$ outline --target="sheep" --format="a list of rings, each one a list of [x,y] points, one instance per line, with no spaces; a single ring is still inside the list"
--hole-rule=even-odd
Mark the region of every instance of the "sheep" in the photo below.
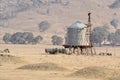
[[[56,54],[57,52],[57,48],[53,49],[55,48],[49,49],[47,49],[46,47],[45,52],[51,54]]]
[[[104,56],[112,56],[112,53],[106,53],[102,52],[97,55]]]

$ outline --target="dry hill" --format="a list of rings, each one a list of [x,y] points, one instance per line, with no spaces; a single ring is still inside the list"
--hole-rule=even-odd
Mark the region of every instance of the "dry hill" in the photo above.
[[[41,34],[44,38],[44,42],[50,42],[50,37],[54,34],[60,35],[61,36],[65,36],[65,29],[70,25],[76,21],[79,20],[84,23],[87,23],[87,14],[89,11],[92,12],[92,21],[93,27],[100,26],[107,24],[113,29],[113,26],[110,25],[110,21],[115,18],[119,20],[120,18],[120,11],[119,13],[120,7],[119,9],[120,0],[111,0],[107,1],[95,0],[91,0],[87,1],[83,0],[45,0],[10,0],[12,1],[6,0],[1,0],[2,5],[1,10],[1,15],[0,20],[1,24],[0,25],[0,33],[2,38],[3,33],[8,32],[12,33],[20,31],[27,31],[34,32],[34,34]],[[46,20],[51,24],[51,26],[47,31],[43,32],[39,32],[38,24],[42,21],[43,21]]]

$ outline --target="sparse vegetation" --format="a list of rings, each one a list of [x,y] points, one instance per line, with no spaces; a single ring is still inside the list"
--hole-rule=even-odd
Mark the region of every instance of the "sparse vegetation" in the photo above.
[[[120,80],[120,77],[111,77],[107,79],[104,80]]]
[[[108,40],[112,46],[114,46],[116,42],[115,39],[116,41],[115,33],[110,33],[108,36]]]
[[[56,64],[52,63],[40,63],[38,64],[33,64],[25,65],[21,67],[17,68],[19,69],[30,70],[35,70],[48,71],[63,71],[68,69],[61,67]]]
[[[115,40],[116,38],[116,43],[119,44],[120,44],[120,29],[117,29],[115,33],[115,38],[116,36]]]
[[[119,72],[118,70],[118,72],[113,69],[109,69],[104,67],[100,67],[95,66],[91,67],[86,67],[77,71],[70,75],[70,76],[79,77],[91,79],[98,79],[109,78],[111,75],[111,77],[115,77],[120,75]]]

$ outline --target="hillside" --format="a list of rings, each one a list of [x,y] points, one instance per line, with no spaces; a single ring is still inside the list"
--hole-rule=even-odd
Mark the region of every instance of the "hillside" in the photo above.
[[[6,0],[1,0],[0,5],[1,3],[0,14],[0,34],[2,38],[3,34],[7,32],[12,33],[20,31],[22,32],[25,31],[33,32],[35,35],[39,34],[43,36],[44,38],[44,42],[50,43],[51,39],[50,38],[54,33],[63,37],[65,36],[65,31],[67,27],[76,21],[79,20],[84,23],[87,23],[87,14],[88,12],[92,12],[92,21],[93,27],[100,26],[105,25],[103,24],[108,24],[111,29],[111,31],[115,31],[114,30],[113,26],[110,25],[110,21],[114,19],[118,19],[120,22],[120,11],[119,13],[120,8],[119,3],[120,5],[120,0],[111,0],[107,1],[95,0],[91,0],[87,1],[83,0],[45,0],[10,0],[12,1]],[[39,32],[38,24],[42,21],[43,21],[46,20],[51,24],[51,27],[49,29],[44,32]]]

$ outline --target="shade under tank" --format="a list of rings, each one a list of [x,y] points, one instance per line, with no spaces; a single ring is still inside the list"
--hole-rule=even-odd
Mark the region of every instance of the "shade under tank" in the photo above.
[[[87,25],[84,24],[79,21],[77,21],[69,27],[67,29],[67,34],[65,42],[66,45],[79,46],[88,45],[86,41],[86,35]]]

